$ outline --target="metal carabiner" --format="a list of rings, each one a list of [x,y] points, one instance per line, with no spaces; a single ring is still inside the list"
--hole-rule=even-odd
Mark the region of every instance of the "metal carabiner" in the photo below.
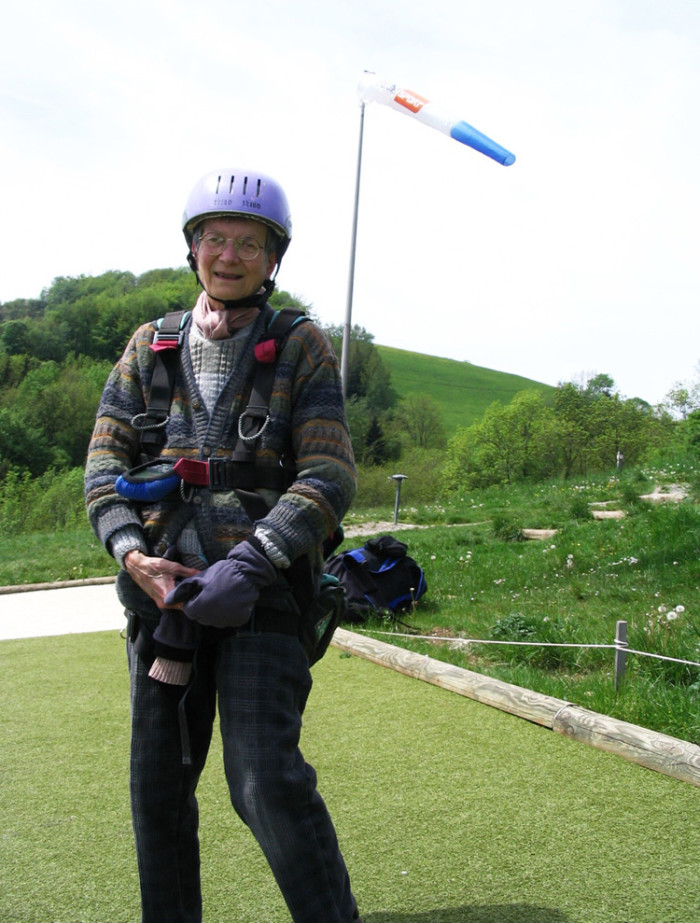
[[[160,422],[150,424],[140,422],[143,420],[148,420],[148,412],[140,413],[131,418],[131,424],[133,428],[140,432],[165,428],[170,420],[170,414],[166,415],[165,419]]]
[[[242,430],[244,418],[250,416],[253,420],[257,416],[249,410],[251,409],[246,409],[240,416],[238,422],[238,437],[244,442],[253,442],[259,438],[265,431],[270,421],[270,414],[266,413],[265,419],[262,425],[258,431],[251,435],[245,435]]]

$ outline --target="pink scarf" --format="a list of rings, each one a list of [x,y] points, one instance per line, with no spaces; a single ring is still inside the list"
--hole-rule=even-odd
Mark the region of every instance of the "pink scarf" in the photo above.
[[[205,339],[225,339],[231,337],[235,332],[251,323],[257,316],[260,308],[252,307],[246,309],[230,310],[212,308],[207,295],[203,290],[200,294],[193,311],[193,319]]]

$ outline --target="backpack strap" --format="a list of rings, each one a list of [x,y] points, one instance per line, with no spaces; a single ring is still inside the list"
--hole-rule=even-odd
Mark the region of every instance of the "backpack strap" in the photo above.
[[[358,589],[372,607],[378,610],[382,608],[379,590],[372,573],[370,560],[367,556],[364,547],[345,551],[341,556],[345,568],[358,583]]]

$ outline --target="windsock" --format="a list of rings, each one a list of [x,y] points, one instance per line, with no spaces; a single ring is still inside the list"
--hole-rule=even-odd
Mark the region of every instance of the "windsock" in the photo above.
[[[415,119],[484,154],[505,166],[515,163],[515,155],[504,148],[463,120],[456,120],[436,106],[429,100],[412,91],[400,88],[395,84],[366,70],[357,88],[362,102],[378,102]]]

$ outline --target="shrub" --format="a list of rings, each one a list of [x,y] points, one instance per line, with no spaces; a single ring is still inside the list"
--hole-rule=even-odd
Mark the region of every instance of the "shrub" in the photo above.
[[[569,504],[569,513],[571,518],[580,521],[592,518],[592,516],[587,498],[581,494],[574,495]]]
[[[509,515],[498,513],[494,515],[492,523],[492,531],[494,536],[505,542],[518,542],[524,540],[524,534],[520,526]]]
[[[28,472],[10,471],[0,485],[0,528],[5,535],[16,535],[34,532],[50,532],[83,525],[86,521],[83,497],[83,469],[73,468],[58,472],[50,471],[37,478],[32,478]]]
[[[353,505],[355,509],[373,509],[379,507],[393,507],[395,501],[396,483],[390,479],[392,475],[399,473],[406,474],[407,480],[402,484],[401,499],[402,509],[433,503],[441,496],[436,475],[440,468],[445,454],[438,450],[413,450],[405,453],[400,460],[377,466],[358,465],[358,491]]]
[[[491,629],[490,638],[494,640],[519,641],[534,640],[537,630],[535,620],[520,613],[514,612],[500,618],[494,623]]]

